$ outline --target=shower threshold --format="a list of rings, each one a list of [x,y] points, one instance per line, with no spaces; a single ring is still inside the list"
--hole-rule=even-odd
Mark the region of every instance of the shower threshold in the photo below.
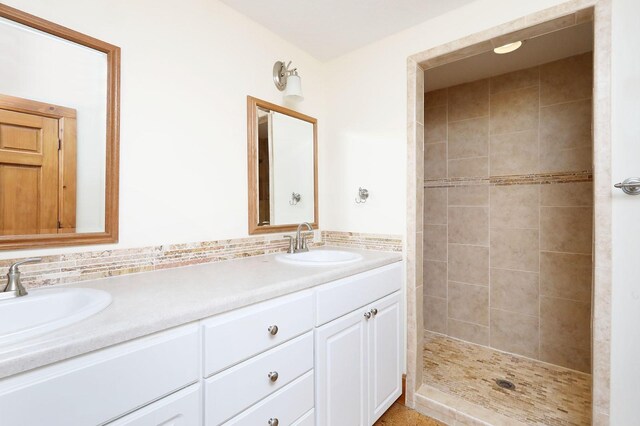
[[[485,347],[457,340],[435,333],[425,332],[423,358],[423,384],[416,395],[416,410],[448,424],[520,425],[579,426],[591,424],[591,375]],[[504,381],[511,383],[514,387],[506,386]]]

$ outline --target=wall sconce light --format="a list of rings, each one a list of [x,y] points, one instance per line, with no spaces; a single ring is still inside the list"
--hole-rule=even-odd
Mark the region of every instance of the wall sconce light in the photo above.
[[[301,79],[297,72],[297,68],[289,69],[291,61],[287,64],[282,61],[278,61],[274,63],[273,72],[274,85],[281,91],[284,91],[284,96],[293,100],[300,101],[304,99],[301,87]]]

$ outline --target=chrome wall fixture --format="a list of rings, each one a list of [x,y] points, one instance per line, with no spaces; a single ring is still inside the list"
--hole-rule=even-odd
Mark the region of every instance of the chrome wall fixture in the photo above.
[[[304,99],[301,87],[301,80],[296,68],[290,69],[291,61],[287,64],[283,61],[276,61],[273,67],[273,78],[275,86],[281,91],[284,91],[284,96],[291,99],[298,100],[302,100]]]
[[[613,186],[623,190],[623,192],[629,195],[640,195],[640,178],[636,177],[626,178],[622,183],[617,183]]]
[[[298,193],[292,192],[291,199],[289,202],[290,205],[296,205],[300,202],[301,198],[301,195]]]
[[[367,200],[369,196],[369,192],[367,189],[360,187],[358,191],[358,197],[354,201],[358,204],[366,203]]]

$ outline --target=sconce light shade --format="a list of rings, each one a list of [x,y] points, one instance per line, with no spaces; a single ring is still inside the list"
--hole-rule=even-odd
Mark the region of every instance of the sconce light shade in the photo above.
[[[302,101],[304,99],[301,86],[301,78],[296,74],[289,76],[284,92],[284,96],[290,99],[298,101]]]

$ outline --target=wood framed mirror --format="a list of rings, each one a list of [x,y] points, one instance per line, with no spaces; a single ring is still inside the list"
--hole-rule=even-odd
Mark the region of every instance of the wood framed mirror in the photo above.
[[[0,75],[0,250],[112,243],[118,242],[120,48],[113,45],[0,3],[0,39],[12,41],[0,44],[0,56],[5,59]]]
[[[318,229],[318,181],[317,150],[317,119],[278,105],[248,96],[247,101],[248,169],[248,204],[249,234],[255,234],[294,231],[301,222],[308,222],[314,229]]]

